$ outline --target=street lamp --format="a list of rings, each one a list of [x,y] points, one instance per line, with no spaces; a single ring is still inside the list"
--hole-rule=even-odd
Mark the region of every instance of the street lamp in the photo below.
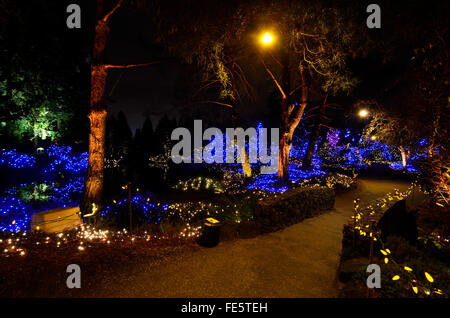
[[[262,37],[261,39],[262,43],[267,45],[271,43],[272,41],[273,43],[273,39],[270,33],[268,32],[266,32]]]
[[[369,112],[365,109],[361,109],[358,114],[360,117],[364,118],[368,116]]]

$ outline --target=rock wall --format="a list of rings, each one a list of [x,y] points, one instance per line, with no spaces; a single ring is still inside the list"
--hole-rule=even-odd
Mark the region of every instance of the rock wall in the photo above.
[[[257,205],[255,213],[256,221],[262,225],[263,231],[271,231],[283,228],[299,222],[305,219],[319,215],[325,211],[333,208],[335,199],[335,191],[327,187],[302,187],[290,190],[282,194],[271,200],[263,201]]]
[[[302,187],[287,191],[270,200],[262,201],[257,204],[253,220],[248,221],[244,221],[240,223],[226,222],[222,228],[220,240],[227,240],[237,238],[245,238],[254,237],[260,234],[276,231],[299,222],[307,218],[313,217],[321,214],[325,211],[333,208],[335,199],[335,191],[327,187]]]

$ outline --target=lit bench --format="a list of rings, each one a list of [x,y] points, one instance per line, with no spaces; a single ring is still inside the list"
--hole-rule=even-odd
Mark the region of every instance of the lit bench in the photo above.
[[[56,232],[61,232],[65,230],[74,228],[82,224],[82,221],[79,214],[80,210],[79,207],[70,207],[66,208],[59,208],[46,211],[39,212],[32,215],[32,221],[31,230],[40,230],[51,233]]]

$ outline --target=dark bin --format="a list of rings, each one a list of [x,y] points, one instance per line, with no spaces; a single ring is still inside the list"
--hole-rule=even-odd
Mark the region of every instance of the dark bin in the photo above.
[[[200,235],[197,241],[200,246],[207,247],[214,247],[218,245],[219,241],[220,233],[220,229],[222,225],[223,224],[219,221],[213,218],[207,218],[204,223],[201,234]]]

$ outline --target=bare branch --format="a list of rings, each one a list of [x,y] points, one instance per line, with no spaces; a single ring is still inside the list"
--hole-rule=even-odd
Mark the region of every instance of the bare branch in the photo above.
[[[304,36],[315,37],[319,37],[322,35],[318,34],[309,34],[301,32],[299,33]]]
[[[138,64],[118,65],[116,65],[106,64],[105,67],[107,69],[123,69],[139,67],[147,66],[155,64],[157,64],[162,63],[159,61],[155,61],[153,62]]]
[[[304,37],[303,40],[303,41],[305,45],[306,50],[310,53],[316,55],[320,53],[320,49],[318,52],[315,52],[309,49],[308,45]]]
[[[208,81],[210,82],[206,84],[199,88],[192,96],[194,97],[196,96],[202,91],[208,87],[220,81],[218,80],[211,80],[213,81]]]
[[[231,108],[233,108],[233,106],[232,105],[220,102],[208,100],[203,100],[205,101],[200,101],[192,102],[185,105],[187,106],[199,104],[216,104],[224,106]]]
[[[322,123],[320,123],[320,126],[326,127],[330,129],[334,129],[334,128],[329,126]]]
[[[119,0],[115,7],[107,14],[105,16],[102,20],[103,22],[107,22],[108,18],[122,5],[123,1],[124,0]]]
[[[305,61],[312,66],[315,71],[319,74],[325,76],[326,76],[330,73],[323,73],[318,70],[315,66],[314,63],[306,59],[305,51],[303,51],[304,58],[304,62]]]
[[[247,94],[252,100],[252,101],[256,101],[255,96],[255,92],[253,87],[248,81],[241,67],[236,63],[233,64],[236,65],[238,70],[237,71],[236,73],[241,80],[244,85],[243,85],[245,90]]]
[[[282,95],[282,97],[283,99],[287,99],[287,97],[283,89],[275,77],[272,73],[268,68],[261,57],[260,58],[260,59],[265,68],[267,72],[271,77],[272,79],[275,83]]]

